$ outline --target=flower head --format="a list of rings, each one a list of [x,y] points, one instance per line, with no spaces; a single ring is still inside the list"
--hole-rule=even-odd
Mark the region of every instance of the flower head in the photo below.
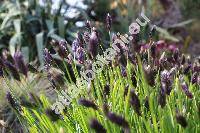
[[[194,84],[198,82],[198,73],[197,72],[193,73],[193,74],[191,78],[192,85],[193,84]]]
[[[67,47],[67,42],[63,40],[59,41],[58,49],[58,53],[62,58],[66,58],[68,54]]]
[[[110,31],[111,30],[112,18],[109,13],[108,13],[106,17],[106,26],[108,31]]]
[[[188,85],[184,82],[182,82],[181,85],[182,89],[188,98],[192,99],[193,98],[193,94],[189,91]]]
[[[99,40],[97,31],[94,27],[93,30],[90,36],[88,47],[88,51],[89,51],[91,57],[94,58],[96,57],[99,43]]]
[[[15,79],[19,81],[20,81],[20,77],[19,73],[14,65],[9,62],[10,61],[5,60],[4,63],[5,67],[9,70],[14,78]]]
[[[129,129],[129,125],[127,121],[126,122],[125,118],[112,112],[110,112],[107,114],[107,118],[112,122],[126,129]]]
[[[126,68],[123,66],[121,66],[121,73],[123,77],[126,77],[127,75]]]
[[[165,70],[161,72],[161,85],[164,90],[165,90],[166,94],[170,95],[170,93],[172,89],[172,78],[170,72],[166,70]]]
[[[133,107],[135,111],[138,115],[141,115],[140,107],[141,109],[140,101],[134,90],[132,89],[130,93],[130,102]]]
[[[102,126],[100,122],[97,121],[99,120],[93,119],[90,121],[90,127],[95,130],[96,133],[106,133],[106,129]]]
[[[98,109],[97,105],[92,101],[81,98],[80,100],[79,98],[79,104],[89,108],[92,108],[96,110]]]
[[[174,52],[173,53],[173,59],[175,62],[179,62],[179,56],[180,54],[178,49],[176,48]]]
[[[43,51],[43,56],[46,70],[49,70],[53,60],[53,58],[47,48],[46,47]]]
[[[153,58],[154,60],[156,57],[157,52],[156,49],[156,45],[157,44],[153,43],[150,48],[151,55]]]
[[[86,44],[88,44],[90,39],[90,33],[86,31],[87,32],[84,32],[83,38]]]
[[[158,101],[159,105],[163,108],[166,104],[166,96],[165,89],[163,89],[163,86],[162,86],[159,93],[158,97]]]
[[[79,63],[82,64],[84,63],[84,49],[82,47],[78,47],[77,51],[76,52],[76,58],[77,58]]]
[[[91,23],[88,19],[85,23],[86,28],[89,30],[91,29]]]

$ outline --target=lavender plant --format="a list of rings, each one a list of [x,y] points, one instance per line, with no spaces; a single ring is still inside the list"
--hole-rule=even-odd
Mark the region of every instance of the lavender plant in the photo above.
[[[67,132],[71,133],[76,132],[81,132],[85,133],[92,132],[102,133],[106,132],[110,133],[127,132],[125,133],[136,132],[199,132],[200,122],[199,111],[200,105],[200,101],[199,97],[200,93],[200,81],[199,72],[200,62],[196,62],[190,59],[184,62],[183,55],[176,49],[170,49],[165,42],[153,40],[151,35],[146,44],[142,45],[137,44],[139,49],[131,50],[118,45],[120,50],[115,56],[114,60],[107,60],[108,64],[104,65],[101,71],[95,75],[94,79],[86,86],[78,88],[80,90],[76,98],[72,92],[74,86],[78,86],[77,79],[81,77],[79,70],[80,65],[85,70],[92,70],[91,64],[96,61],[98,56],[103,50],[101,39],[96,28],[91,28],[88,21],[86,27],[88,39],[84,39],[84,35],[79,33],[77,37],[73,42],[72,47],[72,53],[70,53],[66,46],[67,41],[56,41],[57,46],[54,46],[55,50],[61,58],[62,62],[58,63],[48,49],[44,49],[44,55],[45,69],[44,73],[49,76],[50,81],[54,87],[55,92],[62,95],[60,89],[65,91],[72,99],[69,105],[65,106],[62,102],[62,97],[58,98],[59,103],[63,109],[60,115],[51,109],[52,100],[43,95],[37,97],[33,105],[38,105],[33,108],[26,106],[24,100],[28,101],[31,99],[24,99],[23,102],[18,101],[14,102],[11,93],[7,93],[8,101],[15,109],[15,103],[22,103],[16,106],[21,110],[15,110],[22,124],[30,132]],[[13,76],[17,81],[22,73],[17,68],[17,66],[11,65],[4,60],[1,66],[6,73],[18,73],[18,76]],[[107,18],[107,27],[110,33],[112,23],[110,15]],[[64,69],[57,71],[49,71],[59,69],[61,64],[64,64]],[[75,76],[76,80],[74,82],[70,74],[71,71]],[[131,43],[127,46],[135,45]],[[69,69],[68,65],[73,68]],[[86,75],[89,77],[92,75]]]

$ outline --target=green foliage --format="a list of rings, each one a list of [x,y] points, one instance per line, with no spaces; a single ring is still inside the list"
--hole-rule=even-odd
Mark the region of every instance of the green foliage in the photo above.
[[[103,104],[106,102],[109,106],[109,110],[124,117],[128,122],[132,132],[199,132],[199,128],[200,124],[198,113],[198,108],[200,101],[199,96],[200,94],[199,89],[199,85],[192,84],[188,82],[190,90],[194,96],[193,99],[188,99],[183,92],[180,87],[178,78],[176,75],[173,84],[173,88],[171,94],[167,98],[167,102],[165,107],[161,108],[158,104],[158,98],[160,87],[160,74],[158,73],[156,77],[156,84],[154,87],[150,87],[146,81],[142,67],[140,63],[138,65],[134,65],[128,62],[127,69],[128,77],[122,77],[121,72],[119,67],[107,67],[105,66],[102,72],[96,75],[94,80],[89,88],[83,88],[79,96],[73,99],[70,105],[65,110],[62,115],[62,119],[56,121],[52,121],[45,113],[46,109],[51,107],[52,103],[42,94],[40,98],[43,104],[39,107],[34,109],[23,107],[23,112],[19,115],[22,122],[28,129],[31,132],[53,132],[51,133],[60,132],[67,132],[71,133],[76,132],[85,132],[83,133],[93,132],[89,126],[89,123],[92,118],[96,118],[106,129],[108,133],[115,132],[121,132],[122,128],[114,124],[108,120],[103,112]],[[141,106],[141,116],[138,115],[130,104],[130,89],[134,89],[139,98]],[[78,104],[78,100],[80,97],[84,97],[95,102],[98,107],[98,111],[93,109],[84,107]],[[179,125],[176,121],[176,113],[177,109],[186,118],[188,125],[185,129]],[[104,86],[109,82],[110,84],[110,95],[105,97],[104,98],[103,93]],[[137,86],[135,86],[131,80],[131,74],[134,69],[136,73]],[[149,108],[145,107],[145,100],[147,96],[148,98]],[[129,85],[128,90],[127,96],[124,96],[124,92],[127,85]],[[186,75],[184,79],[187,79]]]

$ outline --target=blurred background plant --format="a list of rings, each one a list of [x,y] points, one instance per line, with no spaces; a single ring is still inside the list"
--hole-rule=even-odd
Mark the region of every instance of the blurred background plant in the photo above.
[[[199,0],[192,1],[186,0],[149,0],[151,1],[145,0],[81,0],[77,1],[67,0],[28,0],[3,0],[0,5],[0,50],[5,48],[9,50],[12,56],[17,49],[20,49],[25,57],[27,62],[34,61],[43,65],[41,54],[42,49],[45,47],[49,48],[48,44],[51,37],[55,34],[67,40],[70,45],[76,35],[77,31],[81,30],[85,24],[85,20],[89,20],[93,21],[95,26],[99,29],[104,41],[105,41],[107,37],[104,26],[106,14],[109,12],[113,18],[113,31],[123,33],[128,32],[128,26],[139,16],[141,11],[144,11],[146,15],[150,18],[152,24],[155,24],[161,28],[166,28],[159,30],[161,38],[180,43],[186,47],[188,47],[194,37],[196,43],[200,42],[196,33],[199,33],[198,21],[193,19],[199,19]],[[140,39],[146,40],[145,29],[149,29],[146,26],[142,31]],[[186,24],[190,23],[193,22],[192,27],[190,24],[187,28]],[[197,50],[193,53],[199,54]],[[194,29],[194,35],[192,33]],[[195,47],[200,44],[196,44]]]

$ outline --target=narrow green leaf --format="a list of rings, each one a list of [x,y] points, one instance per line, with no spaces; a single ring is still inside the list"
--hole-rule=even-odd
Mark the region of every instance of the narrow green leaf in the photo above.
[[[59,35],[64,38],[65,36],[65,28],[64,21],[64,17],[58,17],[58,25]]]
[[[36,41],[38,56],[41,67],[42,66],[44,65],[43,56],[43,45],[44,41],[43,34],[44,34],[42,31],[40,34],[39,32],[36,36]]]
[[[16,33],[20,33],[21,29],[21,20],[19,19],[15,19],[13,22]]]

